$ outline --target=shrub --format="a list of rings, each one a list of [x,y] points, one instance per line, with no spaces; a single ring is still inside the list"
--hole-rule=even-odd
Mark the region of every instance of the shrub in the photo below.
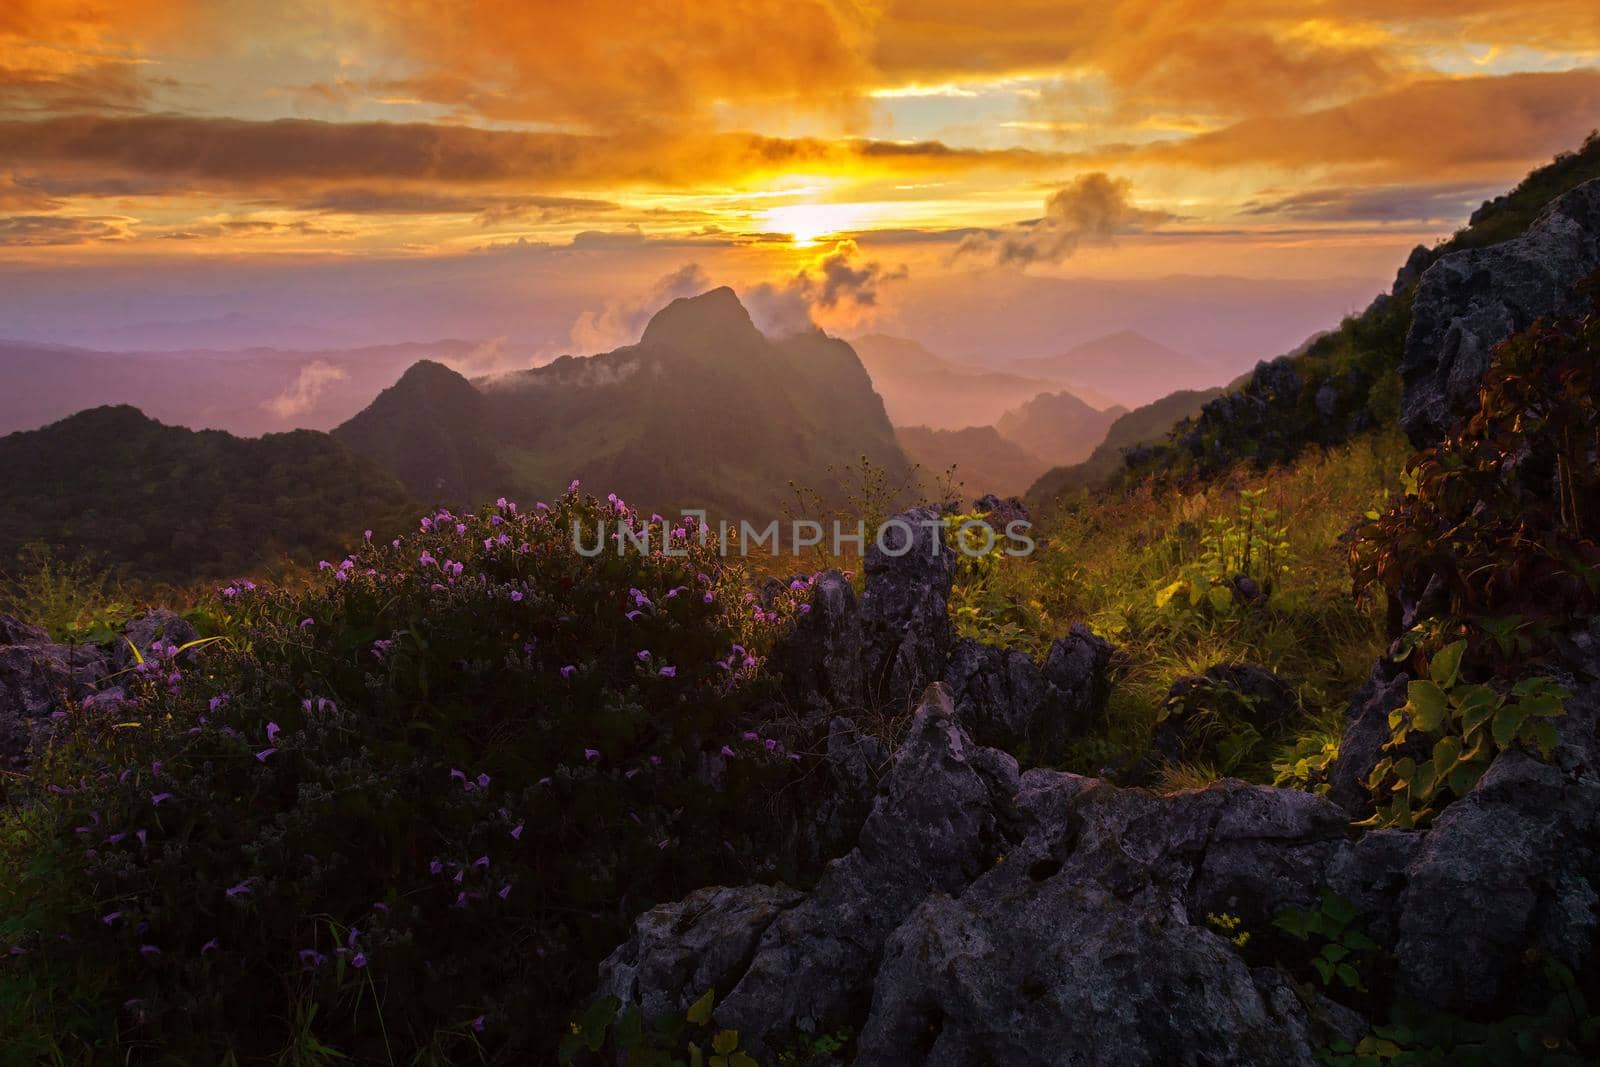
[[[645,525],[625,504],[580,498],[575,490],[528,513],[505,501],[474,516],[428,515],[415,534],[361,547],[294,589],[231,584],[219,593],[226,640],[188,651],[160,648],[126,676],[121,705],[81,710],[36,771],[37,802],[7,814],[6,877],[0,880],[0,941],[14,953],[0,972],[0,1026],[27,1053],[97,1060],[132,1053],[199,1063],[254,1057],[546,1061],[571,1008],[592,989],[594,967],[640,910],[709,882],[775,878],[785,821],[775,799],[800,759],[746,718],[762,686],[762,655],[807,591],[801,579],[770,603],[756,601],[688,527],[675,530],[670,551],[579,553],[571,524],[592,544],[598,521]]]

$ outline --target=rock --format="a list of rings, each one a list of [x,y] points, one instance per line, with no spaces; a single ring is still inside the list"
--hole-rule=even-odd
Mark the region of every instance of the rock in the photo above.
[[[0,614],[0,646],[10,645],[47,644],[51,641],[49,633],[42,627],[35,626],[13,617]]]
[[[1110,691],[1107,670],[1112,653],[1111,646],[1080,625],[1053,644],[1042,669],[1021,651],[997,649],[966,638],[957,644],[943,679],[952,694],[960,722],[980,744],[1003,748],[1020,756],[1025,762],[1054,763],[1064,758],[1069,740],[1103,710]]]
[[[1372,800],[1365,784],[1373,769],[1383,756],[1382,746],[1392,737],[1388,719],[1390,712],[1406,703],[1409,675],[1393,673],[1393,664],[1381,659],[1347,706],[1338,757],[1328,770],[1329,797],[1357,819],[1372,814]]]
[[[769,665],[783,678],[785,696],[810,724],[825,723],[835,710],[860,708],[865,698],[859,604],[849,580],[834,569],[819,575],[813,583],[809,611],[798,619],[792,632],[776,647]]]
[[[1600,682],[1579,688],[1556,724],[1562,740],[1554,765],[1514,750],[1502,753],[1468,796],[1447,807],[1430,830],[1355,832],[1339,805],[1307,793],[1229,781],[1163,796],[1042,768],[1019,776],[1005,755],[972,743],[941,690],[931,691],[851,854],[831,865],[816,889],[783,910],[761,932],[747,966],[725,969],[708,940],[652,919],[650,952],[629,947],[620,958],[640,974],[645,955],[673,962],[652,972],[673,977],[622,985],[632,1002],[682,1004],[681,990],[664,985],[682,975],[722,975],[730,991],[714,1016],[756,1050],[841,1024],[859,1028],[857,1064],[1311,1064],[1330,1040],[1363,1037],[1368,1022],[1306,985],[1308,951],[1291,947],[1255,967],[1209,925],[1207,915],[1228,913],[1269,944],[1272,918],[1286,907],[1309,907],[1329,888],[1355,906],[1357,927],[1393,951],[1397,993],[1443,1013],[1500,1012],[1529,1006],[1518,994],[1544,995],[1533,971],[1540,956],[1564,962],[1587,984],[1597,977],[1593,949],[1600,927]],[[1360,706],[1381,706],[1380,692],[1401,682],[1376,673]],[[739,925],[722,960],[736,955],[763,919]]]
[[[26,768],[30,745],[40,736],[54,714],[63,712],[73,703],[89,696],[107,673],[107,659],[99,647],[87,645],[19,644],[0,646],[0,768],[15,770]]]
[[[893,768],[852,852],[830,864],[814,891],[801,903],[783,913],[764,933],[747,970],[716,1008],[717,1023],[752,1036],[815,1032],[831,1020],[858,1015],[865,1005],[883,941],[930,892],[956,892],[990,866],[1001,844],[1000,813],[1017,784],[1016,763],[1002,753],[976,748],[960,730],[948,694],[935,687],[917,713],[908,738],[896,754]]]
[[[993,494],[986,494],[973,502],[973,511],[983,516],[996,531],[997,536],[1003,537],[1009,523],[1019,522],[1031,525],[1031,516],[1024,502],[1018,497],[1001,498]]]
[[[819,806],[806,842],[806,858],[815,862],[831,859],[850,849],[872,807],[880,780],[889,768],[889,752],[880,740],[860,731],[851,719],[836,716],[829,724],[824,759],[828,774],[828,791]]]
[[[1600,179],[1576,187],[1547,205],[1522,236],[1492,246],[1449,253],[1426,269],[1417,286],[1412,321],[1400,370],[1404,385],[1401,420],[1413,443],[1422,448],[1439,441],[1459,419],[1475,411],[1479,387],[1494,345],[1543,316],[1580,313],[1586,305],[1573,286],[1600,267]]]
[[[123,631],[123,640],[116,641],[112,648],[112,666],[117,672],[133,667],[136,661],[129,644],[138,649],[140,656],[147,658],[151,645],[157,641],[172,647],[178,647],[198,639],[199,634],[187,621],[169,610],[158,609],[128,622]]]
[[[1397,297],[1402,295],[1406,289],[1418,281],[1427,268],[1435,260],[1435,252],[1427,246],[1419,244],[1412,249],[1406,261],[1398,271],[1391,289],[1391,295]]]
[[[1312,1064],[1327,1034],[1278,973],[1266,968],[1258,975],[1223,937],[1192,921],[1184,887],[1196,876],[1195,865],[1231,841],[1276,840],[1281,847],[1338,837],[1345,822],[1337,811],[1314,797],[1236,783],[1165,799],[1055,772],[1033,771],[1024,776],[1017,804],[1028,829],[1004,859],[959,895],[932,894],[887,943],[857,1061],[857,1065],[1006,1063],[1031,1064]]]
[[[784,887],[756,885],[739,888],[709,887],[695,891],[681,901],[656,907],[635,920],[632,937],[601,963],[598,996],[614,996],[624,1003],[638,1005],[647,1020],[685,1010],[708,989],[724,990],[745,968],[759,938],[784,909],[794,906],[802,894]]]
[[[859,606],[866,700],[876,706],[912,706],[924,688],[941,676],[956,639],[947,610],[957,562],[955,550],[948,544],[942,524],[943,512],[931,506],[903,512],[890,520],[882,541],[890,547],[888,552],[874,542],[865,556],[866,585]]]
[[[1152,733],[1151,751],[1169,763],[1216,762],[1226,754],[1221,751],[1230,738],[1221,731],[1221,722],[1234,722],[1254,728],[1261,740],[1280,736],[1303,712],[1296,690],[1275,673],[1257,664],[1216,664],[1202,674],[1181,678],[1172,685],[1165,703],[1165,714]]]

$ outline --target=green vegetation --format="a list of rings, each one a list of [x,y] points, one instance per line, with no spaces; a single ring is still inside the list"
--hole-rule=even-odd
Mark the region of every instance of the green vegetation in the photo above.
[[[6,507],[0,511],[0,571],[9,571],[30,545],[44,544],[66,559],[82,559],[111,570],[113,577],[172,583],[267,571],[286,557],[308,562],[333,554],[367,528],[394,530],[408,507],[406,491],[386,473],[322,434],[305,430],[248,440],[218,431],[195,431],[163,425],[126,406],[88,410],[45,428],[0,438],[0,464],[7,470]]]
[[[768,603],[744,600],[745,580],[680,530],[684,556],[578,555],[569,524],[639,518],[627,507],[572,494],[530,513],[507,503],[464,518],[442,511],[392,543],[373,540],[296,586],[229,585],[216,597],[221,637],[194,648],[157,648],[122,678],[124,702],[75,710],[66,736],[36,763],[21,802],[0,812],[0,943],[12,950],[0,979],[0,1028],[12,1058],[97,1063],[150,1053],[184,1062],[477,1060],[483,1048],[537,1062],[635,913],[707,882],[796,877],[783,860],[793,806],[804,803],[796,755],[740,718],[762,685],[761,656],[807,592],[802,580]]]
[[[1307,737],[1337,744],[1341,706],[1384,647],[1381,607],[1351,601],[1343,537],[1350,521],[1399,486],[1399,471],[1408,449],[1397,431],[1370,435],[1270,473],[1246,473],[1233,480],[1188,491],[1150,487],[1097,499],[1068,500],[1041,530],[1041,549],[1030,559],[1002,559],[987,574],[963,573],[953,601],[964,631],[991,641],[1008,641],[1039,654],[1075,621],[1085,621],[1120,649],[1111,706],[1104,722],[1080,742],[1070,768],[1088,773],[1128,766],[1146,751],[1173,682],[1219,663],[1257,663],[1291,680],[1314,717],[1298,723],[1291,736],[1266,738],[1240,759],[1233,772],[1259,781],[1271,781],[1274,755],[1280,763]],[[1226,583],[1241,572],[1252,572],[1262,586],[1260,601],[1239,601]],[[1202,784],[1213,775],[1191,769],[1185,784]]]

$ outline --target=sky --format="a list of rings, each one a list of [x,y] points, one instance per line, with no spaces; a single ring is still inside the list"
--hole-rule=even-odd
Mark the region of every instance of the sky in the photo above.
[[[418,0],[8,0],[0,9],[0,336],[122,347],[268,343],[306,347],[454,337],[507,339],[515,350],[598,351],[633,341],[654,306],[713,284],[734,284],[764,327],[897,332],[974,360],[1040,355],[1124,326],[1218,357],[1272,355],[1365,303],[1416,245],[1450,234],[1476,205],[1600,125],[1600,5],[1588,0],[1347,0],[1115,0],[1087,3],[830,0],[586,0],[580,3]]]

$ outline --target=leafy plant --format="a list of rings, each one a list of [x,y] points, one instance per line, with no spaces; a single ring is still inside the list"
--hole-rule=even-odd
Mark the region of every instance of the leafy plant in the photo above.
[[[1201,553],[1197,560],[1184,566],[1177,577],[1160,588],[1155,595],[1156,608],[1185,607],[1227,613],[1241,600],[1252,601],[1269,599],[1276,579],[1289,569],[1290,545],[1287,526],[1280,518],[1276,509],[1266,506],[1263,488],[1241,490],[1236,513],[1209,518],[1200,541]],[[1246,583],[1256,587],[1252,595]]]
[[[1298,940],[1311,943],[1318,950],[1308,963],[1325,987],[1339,986],[1358,992],[1366,992],[1363,976],[1381,947],[1357,926],[1357,912],[1349,900],[1328,889],[1323,889],[1317,907],[1309,909],[1284,908],[1273,918],[1273,925]]]
[[[684,1012],[675,1012],[646,1022],[635,1004],[623,1009],[617,997],[600,998],[569,1024],[569,1033],[562,1039],[557,1060],[564,1067],[575,1064],[615,1062],[619,1058],[631,1067],[759,1067],[757,1061],[740,1046],[739,1031],[716,1028],[712,1023],[715,990],[708,989]]]
[[[1552,679],[1542,676],[1520,680],[1504,693],[1486,684],[1466,683],[1461,677],[1462,662],[1469,643],[1460,639],[1440,650],[1429,663],[1429,677],[1409,682],[1407,704],[1389,714],[1391,736],[1384,746],[1385,755],[1374,767],[1366,784],[1378,802],[1378,811],[1365,825],[1410,828],[1426,822],[1452,798],[1466,795],[1500,751],[1518,745],[1532,749],[1548,760],[1558,740],[1552,719],[1563,714],[1568,692]],[[1422,745],[1430,757],[1420,760],[1406,752]]]

